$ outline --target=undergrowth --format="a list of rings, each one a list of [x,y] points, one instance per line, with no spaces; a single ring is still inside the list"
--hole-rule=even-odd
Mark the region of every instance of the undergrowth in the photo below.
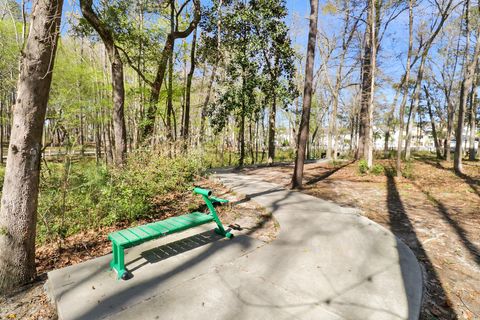
[[[195,178],[204,173],[204,166],[200,158],[193,156],[172,158],[144,152],[137,152],[129,155],[129,159],[123,168],[114,168],[96,164],[94,160],[87,159],[73,160],[67,156],[62,162],[50,162],[42,164],[38,209],[37,230],[37,243],[41,244],[72,235],[80,231],[105,226],[113,225],[120,222],[129,222],[152,215],[154,197],[165,196],[169,193],[182,192],[191,188]],[[0,174],[3,183],[3,167]]]

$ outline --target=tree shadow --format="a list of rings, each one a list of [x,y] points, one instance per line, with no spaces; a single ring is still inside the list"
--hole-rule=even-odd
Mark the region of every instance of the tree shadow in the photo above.
[[[419,184],[415,183],[413,184],[435,205],[443,220],[445,220],[454,230],[456,234],[457,234],[461,241],[472,256],[476,263],[480,266],[480,250],[468,237],[466,232],[451,216],[446,206],[440,201],[434,197],[427,191],[422,188]]]
[[[442,165],[440,161],[433,159],[423,157],[421,158],[416,158],[420,161],[424,163],[432,166],[439,169],[447,171],[452,172],[458,177],[462,179],[465,183],[467,183],[470,187],[476,194],[476,195],[480,197],[480,180],[478,179],[473,178],[465,173],[461,173],[457,172],[452,168],[447,168]]]
[[[311,179],[306,182],[306,185],[311,185],[321,181],[329,177],[338,171],[349,165],[353,163],[353,161],[349,161],[349,162],[345,164],[328,171],[322,174]]]
[[[326,298],[318,299],[308,299],[303,302],[292,303],[263,301],[254,302],[248,293],[243,294],[236,288],[230,287],[229,281],[220,276],[225,287],[229,288],[232,293],[237,298],[240,308],[246,307],[265,308],[279,310],[291,308],[308,307],[306,311],[295,311],[295,318],[300,318],[304,312],[310,311],[314,308],[331,305],[339,305],[346,309],[369,310],[376,314],[381,313],[399,318],[401,317],[388,308],[374,307],[362,304],[338,300],[349,292],[370,282],[375,281],[376,276],[381,274],[390,268],[399,265],[402,271],[402,275],[407,293],[408,313],[409,311],[408,319],[416,319],[418,316],[419,305],[418,300],[413,299],[412,292],[407,289],[417,286],[419,281],[412,283],[413,278],[407,272],[414,273],[411,269],[412,265],[406,262],[405,254],[408,250],[407,256],[413,256],[403,243],[397,244],[399,259],[399,263],[395,262],[380,269],[367,274],[356,282],[338,290],[335,285],[329,281],[330,285],[330,293]],[[298,229],[291,225],[289,227],[289,234],[303,234],[302,237],[288,238],[280,237],[274,242],[277,247],[286,246],[299,245],[305,247],[308,240],[320,235],[325,236],[330,233],[337,234],[340,232],[345,232],[346,226],[340,230],[323,230],[315,229],[315,231],[305,233],[303,225],[312,223],[311,218],[305,219],[298,216],[293,219],[295,219],[295,225]],[[304,204],[304,201],[298,202],[292,202],[291,196],[295,194],[304,194],[294,190],[277,189],[273,187],[261,192],[253,193],[245,195],[247,199],[252,199],[266,195],[273,194],[279,191],[288,191],[285,195],[276,199],[272,199],[268,205],[262,204],[275,214],[284,205]],[[280,255],[271,258],[273,259],[270,263],[273,268],[267,268],[267,272],[260,279],[264,280],[269,277],[275,278],[274,274],[277,267],[283,264],[284,259],[292,259],[292,256]],[[316,271],[323,274],[323,278],[328,280],[328,276],[317,266]],[[371,266],[372,261],[366,260],[365,265]],[[280,224],[283,225],[285,221],[281,220]]]
[[[146,261],[128,270],[132,272],[139,269],[146,265],[156,263],[186,252],[206,245],[224,238],[223,236],[219,235],[211,230],[204,232],[160,246],[142,252],[138,258],[130,261],[125,265],[128,266],[133,264],[143,258]]]
[[[387,209],[388,207],[390,229],[396,236],[406,243],[415,254],[425,270],[426,276],[423,283],[426,284],[424,297],[424,305],[421,312],[425,314],[425,308],[430,307],[425,304],[429,302],[425,297],[434,300],[435,304],[439,306],[448,318],[444,319],[458,319],[457,315],[447,302],[448,298],[436,271],[423,246],[417,236],[412,223],[407,214],[394,179],[390,174],[387,178]],[[402,268],[402,274],[407,277],[409,270]]]
[[[180,264],[176,268],[168,270],[158,275],[137,281],[136,283],[130,286],[118,286],[113,294],[103,298],[102,301],[94,305],[77,315],[76,319],[97,319],[111,316],[115,308],[125,308],[136,297],[141,295],[142,293],[151,291],[166,282],[173,277],[186,271],[192,269],[206,260],[219,253],[229,246],[240,246],[244,252],[252,248],[252,243],[249,237],[241,235],[230,240],[214,241],[204,250]],[[69,289],[59,293],[57,299],[61,299]],[[85,279],[78,279],[77,282],[82,283]]]

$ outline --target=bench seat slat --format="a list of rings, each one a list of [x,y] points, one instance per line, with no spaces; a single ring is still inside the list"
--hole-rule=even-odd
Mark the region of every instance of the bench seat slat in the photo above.
[[[152,223],[145,225],[145,228],[149,229],[147,230],[151,230],[155,233],[155,237],[158,237],[164,234],[168,233],[169,230],[161,225],[157,222],[156,223]]]
[[[118,230],[117,232],[116,232],[109,234],[109,239],[114,242],[118,245],[122,246],[126,245],[130,243],[128,239],[123,236]]]
[[[123,229],[125,230],[120,230],[118,233],[126,239],[128,243],[128,245],[132,245],[137,243],[142,240],[139,237],[133,233],[128,230],[130,229]]]
[[[172,222],[168,220],[170,220],[171,219],[167,219],[159,222],[162,226],[164,226],[170,230],[168,231],[175,232],[178,226]]]
[[[128,229],[142,239],[150,239],[152,235],[149,233],[144,231],[144,230],[137,226],[137,227],[132,228]]]
[[[149,238],[148,236],[146,237],[139,232],[136,228],[130,228],[125,230],[127,233],[128,231],[128,236],[129,236],[131,240],[131,244],[139,244],[143,242],[148,240]]]
[[[143,242],[151,240],[196,226],[213,221],[213,216],[199,212],[194,212],[185,215],[169,218],[165,220],[155,222],[135,227],[117,231],[109,234],[109,239],[119,245],[125,247],[139,244]]]

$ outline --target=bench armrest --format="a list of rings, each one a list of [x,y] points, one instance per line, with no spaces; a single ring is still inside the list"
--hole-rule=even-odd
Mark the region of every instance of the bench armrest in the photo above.
[[[205,189],[198,187],[194,187],[193,192],[197,194],[199,194],[203,196],[210,197],[212,195],[212,191],[207,189]]]
[[[228,200],[219,198],[211,196],[209,199],[213,202],[211,203],[227,203],[230,201]]]

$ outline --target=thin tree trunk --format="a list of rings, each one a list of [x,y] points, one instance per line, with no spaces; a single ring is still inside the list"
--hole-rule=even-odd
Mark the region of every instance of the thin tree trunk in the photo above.
[[[3,158],[4,154],[3,150],[4,138],[4,121],[3,117],[4,101],[0,95],[0,163],[2,164],[4,163]]]
[[[208,104],[209,104],[212,90],[215,79],[217,69],[219,62],[221,59],[221,12],[223,0],[219,0],[217,12],[218,19],[217,24],[216,55],[210,78],[206,96],[201,110],[200,125],[200,133],[199,137],[200,141],[203,141],[205,137],[205,121]]]
[[[431,123],[432,129],[432,134],[433,136],[436,153],[437,159],[441,159],[442,158],[441,147],[438,140],[438,137],[432,110],[430,98],[427,87],[425,86],[424,85],[424,90],[426,97],[427,106]]]
[[[470,95],[470,124],[469,147],[469,160],[473,162],[476,158],[476,153],[477,151],[475,145],[476,131],[476,118],[477,114],[476,111],[477,107],[476,100],[476,80],[477,74],[475,74]],[[478,73],[478,68],[476,70]]]
[[[242,107],[242,112],[240,116],[239,131],[239,145],[240,151],[239,162],[238,166],[241,167],[244,165],[245,153],[245,113],[244,111],[245,107]]]
[[[405,144],[405,159],[408,161],[411,155],[411,142],[413,125],[415,122],[415,118],[418,109],[420,98],[421,85],[423,78],[424,68],[428,53],[428,50],[425,50],[422,56],[419,68],[417,74],[416,84],[414,90],[414,95],[407,122],[407,128]]]
[[[469,0],[466,1],[466,33],[467,35],[465,49],[466,54],[464,66],[464,77],[461,85],[459,109],[457,122],[456,139],[454,162],[454,169],[456,173],[461,174],[463,173],[462,159],[463,155],[463,137],[465,112],[468,96],[468,92],[472,86],[473,78],[474,77],[480,51],[480,41],[478,38],[480,35],[480,26],[477,26],[476,33],[476,37],[477,41],[475,45],[473,56],[471,60],[468,60],[470,39],[469,34]]]
[[[396,92],[391,108],[391,110],[388,115],[387,118],[387,126],[385,134],[384,149],[384,157],[387,157],[389,153],[389,142],[391,135],[391,128],[394,117],[395,110],[398,100],[400,94],[401,88],[399,87]]]
[[[318,0],[310,0],[310,5],[311,11],[310,15],[309,30],[306,65],[305,72],[305,79],[302,114],[299,129],[296,158],[294,170],[292,178],[292,188],[302,188],[303,180],[303,173],[306,149],[309,132],[310,113],[312,98],[312,93],[313,71],[315,55],[315,48],[317,32],[318,10]]]
[[[275,88],[272,95],[272,99],[268,122],[269,122],[268,131],[268,159],[267,161],[269,165],[272,165],[274,161],[275,157],[275,146],[276,112],[277,107],[276,102],[276,97]]]
[[[194,16],[188,27],[182,31],[177,31],[177,26],[175,26],[172,32],[167,35],[166,40],[156,74],[155,80],[150,86],[150,96],[149,103],[146,114],[147,121],[142,131],[142,140],[151,136],[154,130],[158,103],[160,93],[167,68],[168,60],[172,53],[175,40],[188,37],[196,28],[200,20],[201,9],[200,6],[200,0],[193,0],[194,8]],[[174,11],[174,1],[172,1],[173,9]],[[176,13],[180,15],[180,12]]]
[[[80,4],[83,15],[88,22],[97,32],[100,36],[106,48],[111,65],[112,83],[113,113],[113,122],[115,142],[115,154],[114,161],[117,166],[122,166],[125,161],[127,149],[127,142],[126,127],[124,115],[124,102],[125,98],[124,79],[124,72],[123,63],[115,43],[113,32],[102,22],[92,8],[93,0],[81,0]]]
[[[190,65],[190,69],[187,78],[185,101],[184,121],[183,126],[182,138],[184,141],[184,150],[186,151],[187,149],[189,136],[190,116],[191,95],[191,91],[192,81],[195,69],[195,55],[196,45],[197,33],[197,29],[195,29],[193,36],[191,48]]]
[[[42,146],[41,142],[47,104],[50,90],[63,4],[63,0],[39,0],[34,3],[30,28],[22,60],[17,88],[17,98],[14,110],[12,131],[8,153],[2,196],[0,214],[0,293],[6,293],[8,289],[14,288],[31,280],[35,275],[35,247],[37,204]]]
[[[254,138],[252,126],[252,121],[250,118],[249,123],[249,143],[251,160],[250,162],[252,166],[255,162],[254,151]]]
[[[400,106],[399,123],[399,128],[397,146],[397,154],[396,165],[397,177],[402,177],[401,166],[402,153],[403,139],[404,123],[406,100],[408,95],[409,89],[410,72],[411,64],[411,60],[413,45],[413,0],[409,0],[409,44],[407,56],[406,70],[405,75],[405,80],[403,84],[403,94],[402,101]]]

